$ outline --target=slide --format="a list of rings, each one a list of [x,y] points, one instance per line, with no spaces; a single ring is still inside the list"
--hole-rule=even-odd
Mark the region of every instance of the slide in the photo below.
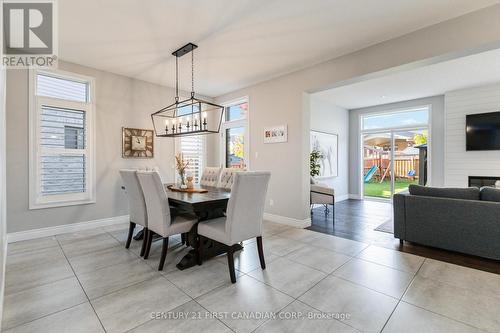
[[[365,174],[364,181],[366,183],[370,181],[370,180],[376,172],[378,169],[378,167],[376,166],[372,166],[366,175]]]

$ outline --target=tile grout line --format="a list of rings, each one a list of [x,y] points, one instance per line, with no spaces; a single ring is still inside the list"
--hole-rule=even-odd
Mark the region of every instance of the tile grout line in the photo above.
[[[403,298],[411,286],[417,276],[417,275],[424,264],[427,258],[425,258],[422,262],[418,269],[414,275],[412,279],[401,296],[398,300],[397,304],[391,312],[380,331],[381,332],[383,332],[389,321],[398,307],[400,303],[401,303]]]
[[[330,273],[331,274],[326,274],[325,276],[312,286],[297,297],[292,296],[276,288],[249,275],[247,276],[259,282],[264,284],[272,289],[284,294],[293,299],[292,301],[278,311],[278,313],[288,306],[297,301],[306,305],[320,312],[320,313],[324,313],[323,311],[316,308],[300,300],[299,298],[309,291],[321,282],[327,278],[332,274]],[[333,318],[333,319],[338,321],[358,331],[360,331],[358,329],[354,327],[335,318]],[[270,320],[270,318],[256,328],[251,332],[254,332]],[[348,261],[341,265],[336,269],[338,269],[354,258],[351,257]]]
[[[90,301],[90,299],[85,290],[73,267],[67,256],[61,244],[57,238],[56,239],[56,240],[61,248],[62,252],[71,268],[80,286],[88,301],[88,302],[96,316],[104,332],[107,332],[102,322],[95,309],[93,305]]]
[[[398,303],[398,306],[400,302],[413,306],[436,315],[439,316],[443,317],[455,322],[460,323],[473,328],[485,332],[489,332],[481,328],[475,326],[471,324],[448,316],[431,310],[423,307],[419,305],[411,303],[407,301],[404,301],[403,298],[410,286],[413,282],[417,276],[420,270],[428,259],[432,260],[436,260],[435,259],[429,258],[425,258],[418,270],[407,289],[403,295]],[[440,281],[435,279],[420,276],[420,278],[427,279],[428,279],[441,283],[444,283]],[[465,289],[467,290],[467,288],[458,287],[453,285],[448,284],[446,285],[454,287],[456,288]]]
[[[221,320],[218,318],[216,318],[217,321],[221,323],[226,327],[232,332],[236,332],[235,333],[237,332],[234,330]],[[203,305],[196,301],[196,299],[193,299],[193,301],[208,312],[212,313],[213,312],[209,310],[203,306]]]
[[[36,321],[50,316],[55,315],[64,311],[72,309],[83,304],[87,303],[87,301],[84,301],[84,302],[77,304],[71,306],[67,308],[59,310],[55,312],[47,314],[37,318],[23,323],[12,327],[8,328],[5,330],[2,329],[1,332],[7,331],[23,326]]]
[[[58,311],[44,315],[34,319],[15,326],[9,328],[8,330],[25,325],[40,319],[50,316],[86,303],[87,302],[83,302],[81,303],[80,303]],[[65,255],[64,252],[55,236],[53,236],[54,239],[57,243],[57,245],[51,246],[46,248],[30,250],[28,251],[23,251],[15,254],[20,254],[20,253],[24,254],[40,250],[43,250],[56,247],[60,249],[64,256],[64,258],[70,267],[71,269],[71,266],[68,261],[68,260]],[[61,281],[75,277],[76,279],[76,275],[74,271],[73,272],[74,276],[73,277],[69,276],[61,279],[57,279],[57,280],[42,284],[33,287],[27,288],[11,294],[9,295],[14,295],[21,292],[49,284],[56,282]]]
[[[401,303],[403,303],[423,310],[429,312],[433,314],[447,319],[451,321],[459,323],[483,332],[487,332],[485,333],[489,332],[481,328],[474,326],[469,323],[461,321],[451,317],[436,312],[423,307],[418,305],[407,302],[408,301],[401,300],[400,304]]]

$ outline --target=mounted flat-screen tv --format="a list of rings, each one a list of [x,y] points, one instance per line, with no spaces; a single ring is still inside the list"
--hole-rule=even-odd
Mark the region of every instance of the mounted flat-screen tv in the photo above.
[[[500,150],[500,112],[491,112],[493,113],[474,114],[466,116],[466,151],[491,150]]]

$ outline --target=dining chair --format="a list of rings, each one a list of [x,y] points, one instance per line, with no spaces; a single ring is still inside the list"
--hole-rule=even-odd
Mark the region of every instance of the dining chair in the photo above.
[[[162,271],[167,253],[169,236],[186,233],[190,231],[193,226],[197,223],[197,217],[186,214],[179,214],[172,218],[169,205],[167,193],[158,173],[154,171],[138,171],[137,176],[143,192],[145,200],[148,219],[148,228],[145,236],[146,244],[144,259],[148,259],[152,242],[153,234],[158,234],[163,240],[161,257],[158,270]]]
[[[242,169],[236,168],[223,168],[220,177],[217,187],[226,189],[231,190],[234,179],[234,175],[237,173],[242,171]]]
[[[125,247],[129,249],[135,227],[138,224],[144,227],[146,231],[148,227],[148,220],[145,201],[142,189],[139,183],[136,170],[122,169],[119,172],[124,183],[129,203],[129,214],[130,218],[129,229]],[[142,256],[144,255],[146,242],[144,237],[140,254]]]
[[[232,283],[236,283],[236,278],[234,264],[234,253],[235,247],[241,242],[256,237],[261,268],[265,269],[265,264],[262,240],[262,223],[266,197],[267,189],[270,177],[270,172],[238,172],[234,174],[234,180],[225,216],[201,222],[198,225],[198,231],[199,239],[197,253],[197,261],[198,265],[202,265],[203,238],[208,238],[223,244],[227,245],[227,256],[231,281]]]
[[[207,186],[216,187],[219,181],[220,176],[221,172],[221,168],[219,167],[205,167],[202,175],[200,181],[200,185],[203,186]]]

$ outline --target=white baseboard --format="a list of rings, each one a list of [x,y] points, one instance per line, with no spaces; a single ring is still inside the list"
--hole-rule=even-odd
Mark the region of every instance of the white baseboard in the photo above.
[[[7,241],[8,243],[39,238],[80,231],[95,228],[113,225],[116,224],[129,222],[129,215],[125,215],[123,216],[119,216],[89,221],[56,226],[52,227],[43,228],[11,233],[7,233]]]
[[[351,197],[350,196],[349,194],[344,194],[346,195],[335,196],[335,202],[340,202],[346,200],[347,200]]]
[[[268,213],[264,213],[264,219],[268,221],[286,225],[298,228],[305,228],[311,226],[311,219],[309,218],[302,220],[297,219]]]
[[[362,199],[361,196],[362,195],[354,194],[350,194],[348,195],[349,199],[360,200]]]

